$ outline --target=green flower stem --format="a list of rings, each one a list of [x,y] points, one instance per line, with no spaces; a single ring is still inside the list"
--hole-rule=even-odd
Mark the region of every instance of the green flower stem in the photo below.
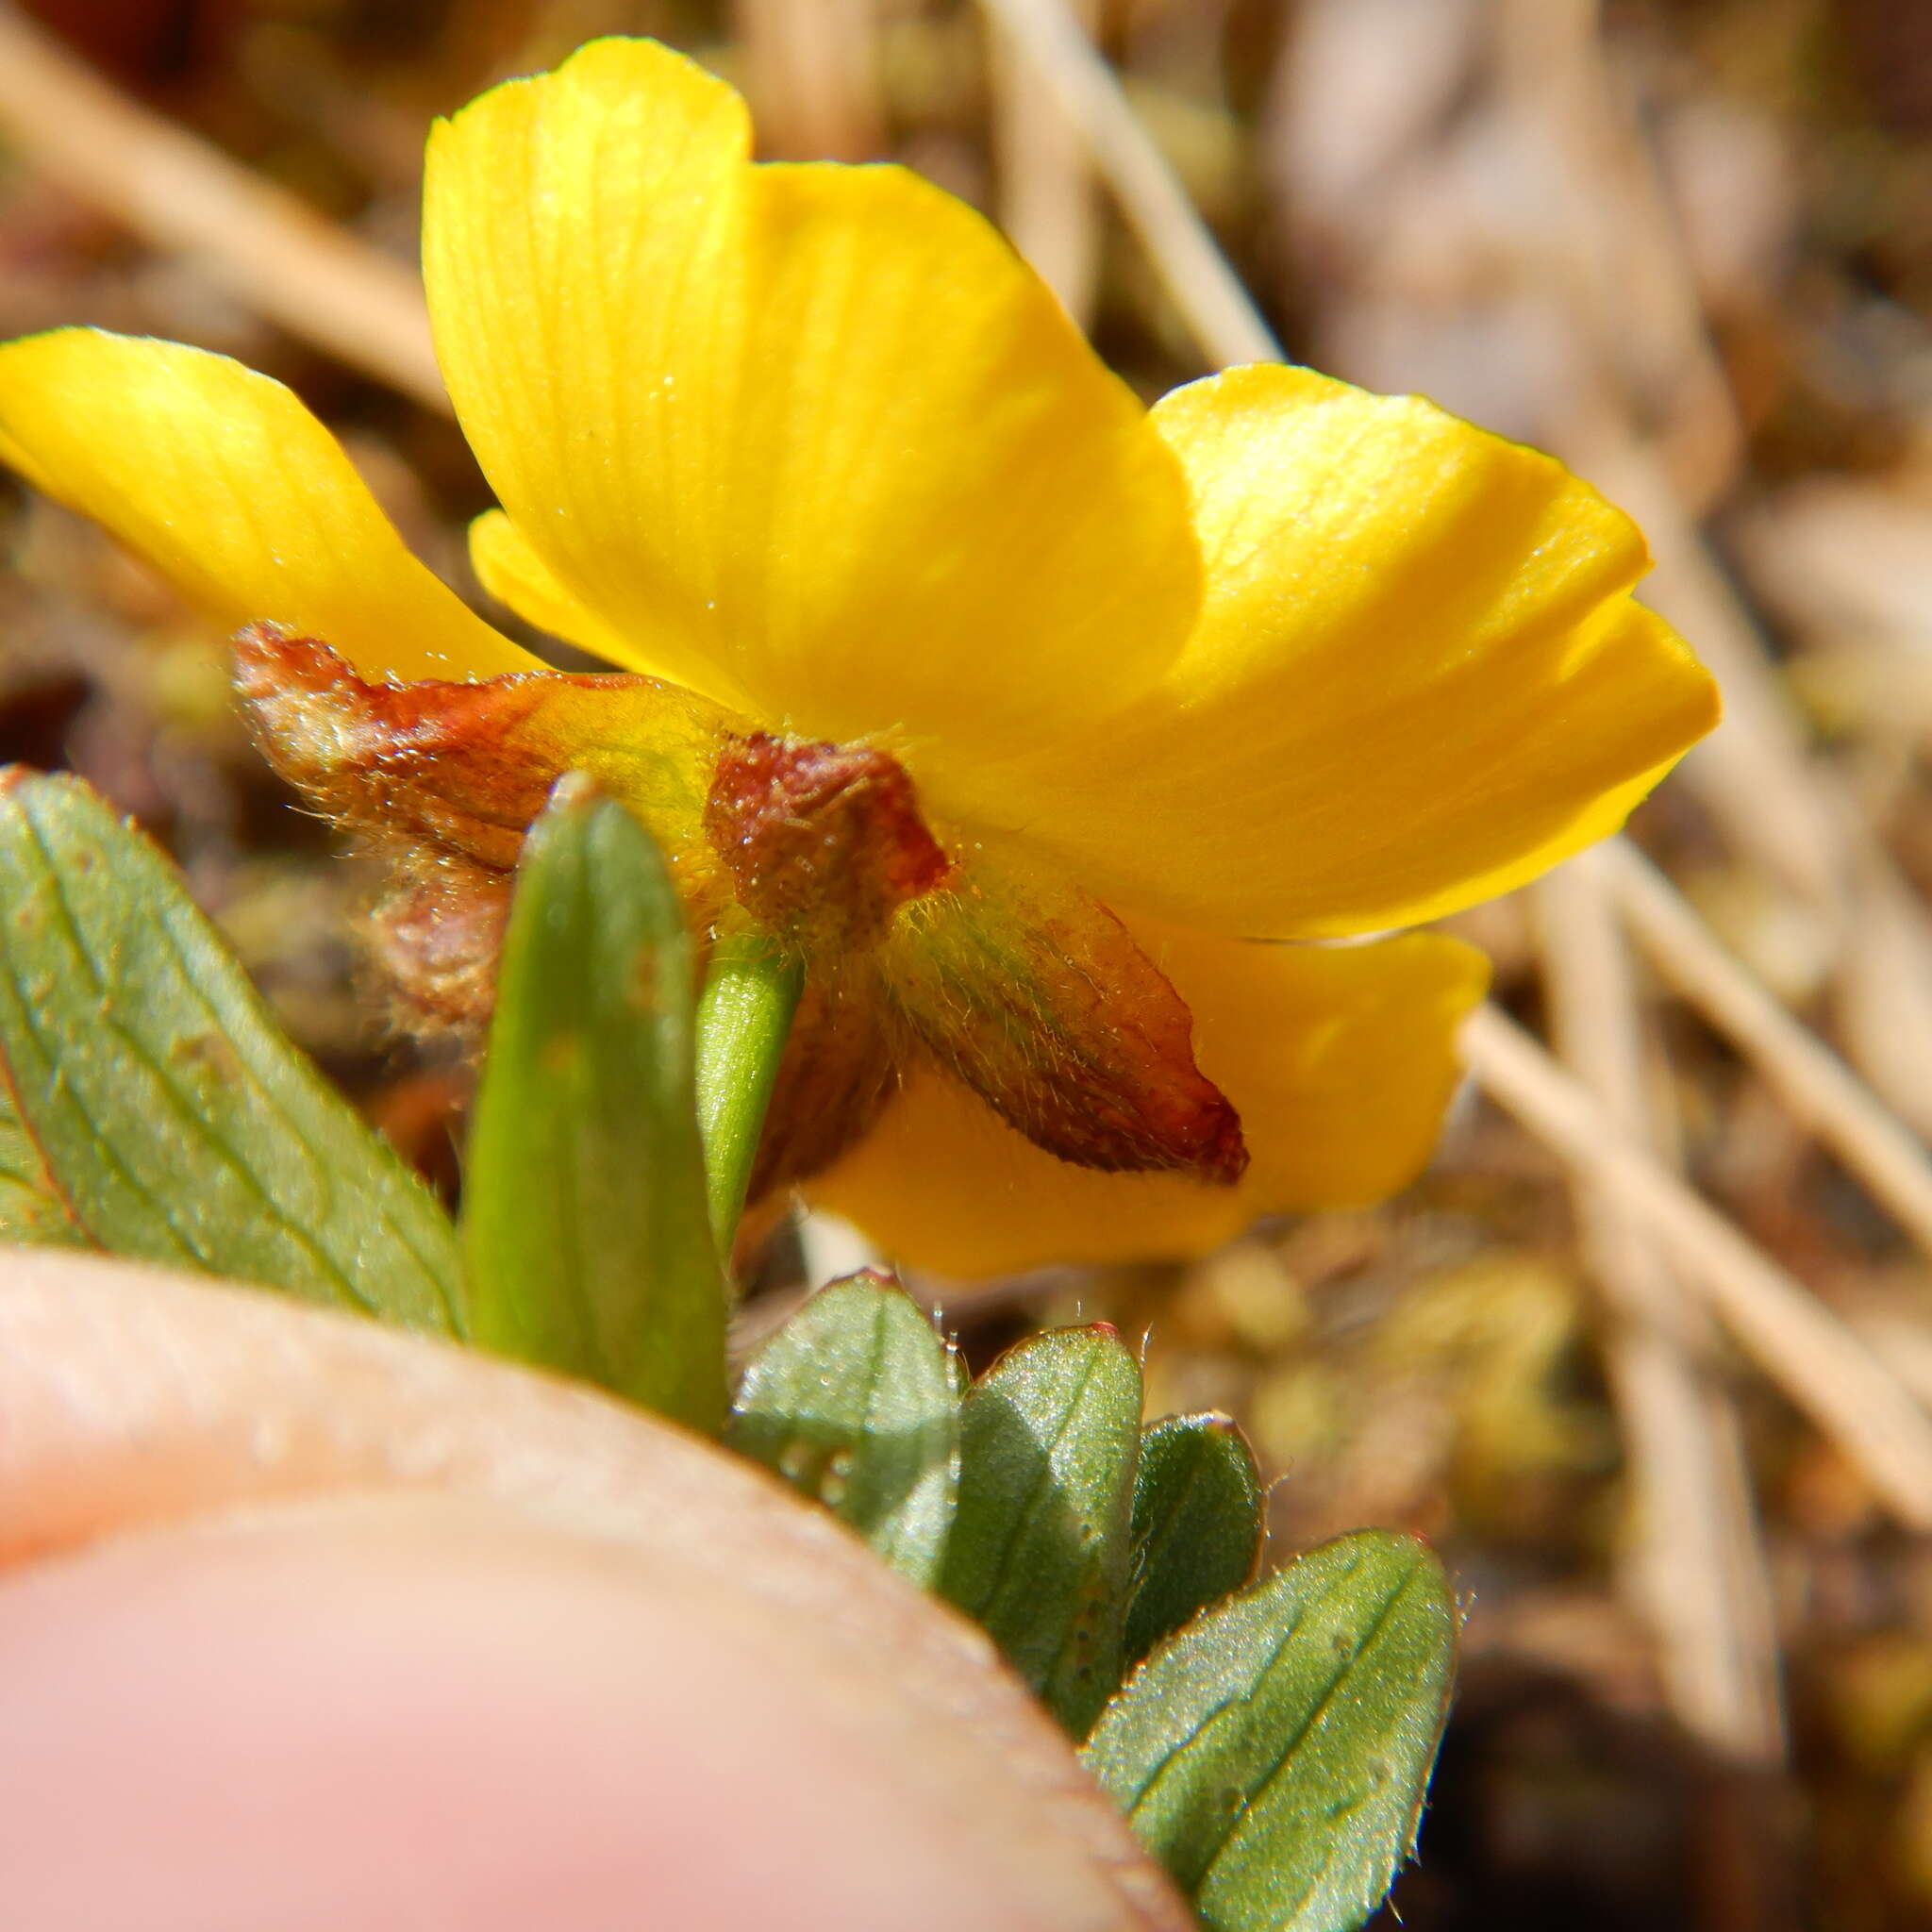
[[[743,933],[722,936],[715,943],[696,1010],[696,1095],[700,1132],[705,1152],[710,1216],[721,1252],[728,1258],[756,1158],[765,1115],[803,983],[803,962],[791,949],[765,936]]]

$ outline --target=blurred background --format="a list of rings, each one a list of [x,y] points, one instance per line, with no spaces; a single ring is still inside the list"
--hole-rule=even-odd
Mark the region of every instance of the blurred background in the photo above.
[[[1151,1408],[1232,1410],[1270,1474],[1277,1550],[1368,1522],[1417,1528],[1444,1549],[1469,1610],[1462,1687],[1416,1867],[1395,1895],[1407,1927],[1932,1927],[1932,4],[1922,0],[49,0],[0,9],[0,337],[78,320],[205,344],[283,377],[337,427],[417,549],[471,594],[460,532],[489,498],[435,391],[410,269],[425,120],[602,32],[651,32],[700,55],[750,93],[768,155],[901,158],[1001,220],[1118,368],[1148,395],[1279,341],[1289,355],[1374,388],[1419,391],[1504,433],[1551,448],[1640,516],[1659,558],[1650,591],[1722,676],[1730,722],[1639,815],[1631,841],[1457,924],[1496,959],[1499,1002],[1567,1063],[1572,1082],[1506,1032],[1472,1044],[1476,1080],[1428,1177],[1388,1208],[1265,1228],[1201,1265],[1030,1277],[967,1293],[919,1282],[981,1360],[1036,1321],[1108,1318],[1147,1336]],[[88,526],[9,483],[0,489],[0,758],[76,769],[168,842],[297,1038],[431,1175],[451,1186],[461,1068],[389,1038],[358,981],[353,936],[364,881],[267,775],[230,711],[219,641]],[[839,1240],[781,1230],[761,1263],[761,1295],[779,1307]]]

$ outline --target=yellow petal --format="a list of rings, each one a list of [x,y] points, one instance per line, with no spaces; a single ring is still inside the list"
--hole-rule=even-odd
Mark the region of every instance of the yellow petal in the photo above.
[[[1035,1148],[959,1086],[928,1070],[913,1075],[867,1141],[807,1190],[811,1199],[850,1217],[898,1259],[970,1278],[1046,1264],[1184,1257],[1208,1250],[1264,1213],[1364,1204],[1397,1191],[1425,1163],[1457,1079],[1454,1029],[1484,992],[1488,964],[1469,947],[1433,933],[1343,948],[1252,944],[1141,926],[1139,936],[1195,1015],[1197,1060],[1238,1107],[1253,1158],[1245,1178],[1231,1190],[1165,1174],[1108,1174],[1071,1166]]]
[[[682,57],[644,41],[592,42],[550,75],[501,86],[435,129],[428,150],[425,267],[441,361],[466,431],[510,520],[568,594],[632,642],[625,657],[770,724],[837,741],[884,731],[971,748],[1042,742],[1146,686],[1180,646],[1198,584],[1180,468],[1129,391],[1097,361],[1043,286],[980,216],[896,167],[751,166],[743,103]]]
[[[467,534],[471,564],[484,591],[522,618],[556,638],[629,670],[652,675],[662,675],[632,640],[611,628],[561,586],[502,509],[490,509],[473,520]]]
[[[1679,639],[1626,594],[1649,560],[1631,522],[1551,458],[1477,430],[1417,398],[1378,398],[1304,370],[1271,366],[1238,370],[1173,393],[1153,413],[1189,474],[1207,577],[1200,624],[1161,686],[1085,745],[987,775],[975,809],[1055,849],[1110,904],[1226,932],[1280,937],[1361,932],[1420,922],[1509,888],[1608,831],[1718,715],[1714,685]]]
[[[538,661],[489,627],[408,550],[332,436],[285,387],[228,358],[177,344],[72,327],[0,345],[0,456],[37,487],[98,522],[163,574],[225,628],[265,620],[324,638],[367,677],[460,677],[533,667]]]

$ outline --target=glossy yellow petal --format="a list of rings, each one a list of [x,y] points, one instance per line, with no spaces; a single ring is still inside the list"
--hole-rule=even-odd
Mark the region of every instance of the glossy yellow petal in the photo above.
[[[95,520],[164,574],[225,629],[265,620],[324,638],[367,677],[460,677],[533,667],[538,661],[489,627],[408,550],[332,436],[285,387],[226,358],[175,344],[73,327],[0,345],[0,456],[42,490]]]
[[[1141,927],[1140,937],[1193,1010],[1198,1061],[1239,1108],[1253,1159],[1246,1177],[1232,1190],[1163,1174],[1109,1174],[1070,1166],[1035,1148],[960,1087],[930,1071],[915,1074],[865,1142],[806,1191],[813,1200],[850,1217],[896,1258],[965,1278],[1048,1264],[1180,1257],[1207,1251],[1264,1213],[1369,1203],[1400,1189],[1426,1161],[1457,1078],[1453,1033],[1486,988],[1487,962],[1472,949],[1435,934],[1354,946],[1287,948]]]
[[[652,675],[663,675],[631,639],[614,630],[563,588],[501,509],[490,509],[472,521],[468,532],[468,554],[477,579],[488,593],[527,622],[557,638],[625,669]]]
[[[592,42],[552,74],[498,87],[434,131],[426,174],[424,259],[440,355],[465,429],[508,516],[560,586],[632,644],[626,657],[760,719],[836,741],[888,730],[917,749],[923,782],[958,753],[1044,742],[1147,686],[1181,645],[1197,598],[1197,567],[1179,466],[1128,391],[1097,361],[1043,286],[976,213],[897,167],[752,166],[742,102],[682,57],[643,41]]]
[[[1200,624],[1161,686],[1085,745],[986,774],[974,809],[1053,848],[1110,904],[1226,932],[1280,937],[1363,932],[1420,922],[1516,885],[1607,831],[1718,715],[1714,685],[1678,638],[1627,595],[1649,559],[1631,522],[1552,459],[1474,428],[1419,399],[1376,397],[1304,370],[1269,366],[1234,371],[1171,394],[1153,415],[1188,471],[1208,580]]]

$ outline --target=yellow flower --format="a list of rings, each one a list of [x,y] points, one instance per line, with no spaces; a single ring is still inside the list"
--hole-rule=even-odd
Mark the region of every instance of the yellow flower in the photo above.
[[[1454,1081],[1453,1029],[1484,985],[1479,957],[1437,934],[1339,947],[1254,943],[1362,935],[1430,919],[1517,885],[1608,831],[1716,716],[1712,684],[1678,639],[1629,595],[1648,558],[1632,524],[1556,463],[1409,398],[1376,398],[1297,367],[1239,368],[1141,408],[995,233],[970,209],[900,168],[750,164],[745,109],[730,89],[653,42],[604,40],[545,75],[500,86],[434,130],[428,148],[424,264],[439,354],[462,425],[501,504],[472,529],[478,575],[523,616],[634,675],[441,684],[539,668],[409,557],[329,435],[285,389],[221,357],[75,329],[0,347],[0,456],[147,556],[230,625],[254,624],[242,680],[272,753],[345,822],[390,834],[419,856],[391,929],[462,950],[453,887],[498,885],[542,780],[586,764],[634,805],[674,857],[703,924],[734,900],[800,935],[812,954],[796,1089],[775,1164],[905,1257],[956,1272],[1203,1249],[1263,1212],[1376,1199],[1422,1165]],[[836,908],[798,830],[836,823],[871,856]]]

